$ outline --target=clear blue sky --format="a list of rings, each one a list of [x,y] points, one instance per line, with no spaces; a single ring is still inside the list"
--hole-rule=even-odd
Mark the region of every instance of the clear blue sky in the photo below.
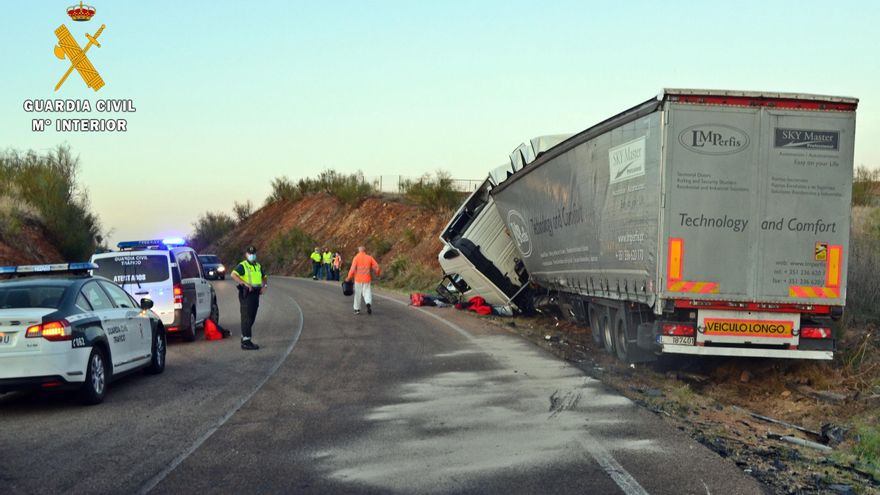
[[[817,93],[859,97],[855,164],[880,167],[880,82],[880,59],[877,54],[880,1],[728,2],[436,1],[231,2],[94,0],[98,15],[89,23],[72,23],[64,12],[71,1],[18,2],[4,24],[4,59],[0,84],[0,148],[45,150],[66,142],[82,160],[81,178],[105,227],[115,229],[113,240],[189,232],[193,221],[203,210],[230,210],[234,200],[263,203],[273,176],[311,176],[327,167],[346,172],[417,175],[443,168],[459,178],[479,178],[501,163],[519,143],[537,135],[578,131],[658,93],[662,87],[724,88]],[[62,98],[133,98],[136,108],[126,134],[32,134],[23,99]],[[95,94],[74,74],[57,94],[52,89],[69,64],[53,57],[54,28],[65,22],[80,44],[103,23],[102,46],[88,53],[107,85]]]

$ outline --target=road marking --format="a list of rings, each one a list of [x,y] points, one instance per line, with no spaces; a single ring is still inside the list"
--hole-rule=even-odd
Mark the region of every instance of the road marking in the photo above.
[[[288,347],[266,376],[255,386],[251,392],[244,396],[238,401],[223,416],[184,451],[174,459],[162,470],[143,484],[137,493],[143,495],[150,492],[191,455],[249,401],[277,371],[293,350],[303,330],[304,318],[302,309],[293,297],[288,296],[299,312],[299,324],[292,341]]]
[[[597,441],[585,432],[579,435],[576,439],[582,447],[600,466],[626,495],[648,495],[648,493],[631,474],[626,471],[613,456]],[[479,340],[467,331],[459,326],[434,313],[419,307],[412,308],[443,323],[476,345],[480,346]],[[411,306],[407,303],[384,295],[376,294],[377,297],[405,306]]]

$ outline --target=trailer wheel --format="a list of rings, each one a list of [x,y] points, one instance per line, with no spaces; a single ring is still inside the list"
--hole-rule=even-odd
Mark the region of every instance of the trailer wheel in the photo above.
[[[605,350],[608,354],[615,355],[615,340],[614,340],[612,320],[608,314],[599,317],[601,333],[603,338],[603,343]]]
[[[625,363],[629,363],[631,358],[631,346],[629,343],[626,331],[626,325],[625,316],[621,311],[614,320],[613,330],[616,354],[619,360]]]
[[[592,337],[595,344],[599,347],[603,347],[603,337],[602,332],[600,328],[599,317],[599,310],[596,306],[591,304],[589,308],[589,318]]]

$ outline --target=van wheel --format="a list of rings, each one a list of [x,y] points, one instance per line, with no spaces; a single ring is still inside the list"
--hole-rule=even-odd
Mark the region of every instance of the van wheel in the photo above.
[[[152,350],[151,349],[152,355],[150,364],[146,369],[147,374],[159,374],[163,372],[165,367],[166,358],[167,342],[165,332],[158,328],[153,335]]]
[[[190,311],[189,320],[187,329],[181,334],[184,341],[191,342],[196,341],[196,316],[194,311]]]
[[[603,341],[603,345],[607,353],[613,355],[615,354],[612,321],[608,315],[599,316],[600,328]]]
[[[219,307],[215,298],[212,302],[211,306],[211,310],[209,318],[217,325],[219,325]]]
[[[599,311],[597,307],[592,304],[589,309],[590,313],[590,326],[591,330],[592,338],[595,344],[600,347],[604,346],[603,341],[603,334],[599,326],[600,325],[599,320]]]
[[[94,347],[89,357],[85,382],[79,392],[79,397],[82,403],[89,405],[101,403],[104,399],[106,393],[107,381],[107,369],[104,352],[98,347]]]
[[[627,338],[625,317],[621,311],[615,320],[614,325],[615,351],[619,360],[625,363],[630,363],[631,353],[632,350]]]

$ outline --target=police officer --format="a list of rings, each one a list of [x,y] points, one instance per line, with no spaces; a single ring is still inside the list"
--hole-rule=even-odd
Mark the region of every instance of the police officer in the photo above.
[[[320,274],[322,263],[322,255],[318,247],[315,247],[314,251],[310,255],[313,265],[313,280],[317,280]]]
[[[237,265],[232,273],[232,277],[238,284],[242,335],[241,348],[245,350],[256,350],[260,347],[252,341],[252,327],[256,318],[260,296],[265,293],[268,285],[268,278],[263,271],[261,266],[256,260],[256,248],[252,246],[246,250],[246,259]]]
[[[329,249],[325,247],[322,255],[323,277],[324,280],[332,280],[332,261],[333,253]]]

